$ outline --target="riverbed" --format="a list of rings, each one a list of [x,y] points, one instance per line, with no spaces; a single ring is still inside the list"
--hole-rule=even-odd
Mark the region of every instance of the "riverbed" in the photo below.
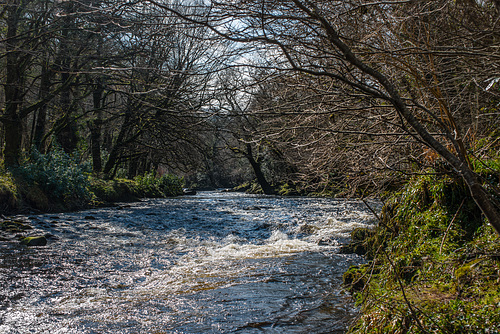
[[[339,254],[339,247],[348,241],[351,230],[373,224],[373,217],[362,202],[339,199],[307,198],[289,198],[221,192],[201,192],[196,195],[165,199],[151,199],[105,208],[68,213],[18,216],[14,219],[28,222],[34,229],[27,231],[26,235],[48,234],[48,245],[41,247],[27,247],[14,240],[0,242],[0,333],[246,333],[345,333],[349,323],[357,316],[357,311],[347,293],[342,290],[342,274],[351,265],[360,263],[364,259],[354,254]]]

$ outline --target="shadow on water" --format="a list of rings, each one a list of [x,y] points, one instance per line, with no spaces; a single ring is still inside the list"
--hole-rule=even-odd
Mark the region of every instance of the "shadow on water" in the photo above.
[[[32,248],[20,245],[15,239],[1,243],[0,251],[0,333],[344,333],[349,323],[356,315],[356,311],[341,287],[341,275],[350,265],[362,261],[355,255],[337,254],[339,246],[346,241],[351,229],[369,224],[371,216],[360,202],[327,199],[266,197],[231,193],[203,192],[195,196],[167,199],[147,200],[117,207],[80,212],[16,218],[27,221],[35,228],[29,234],[48,234],[52,236],[47,246]]]

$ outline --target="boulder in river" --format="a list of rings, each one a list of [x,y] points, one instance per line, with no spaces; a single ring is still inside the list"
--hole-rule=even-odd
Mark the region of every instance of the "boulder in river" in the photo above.
[[[21,240],[21,243],[27,246],[45,246],[47,243],[47,238],[44,236],[34,236],[32,237],[26,237]]]
[[[188,188],[184,188],[183,190],[183,194],[186,195],[196,195],[197,193],[197,191],[193,189]]]

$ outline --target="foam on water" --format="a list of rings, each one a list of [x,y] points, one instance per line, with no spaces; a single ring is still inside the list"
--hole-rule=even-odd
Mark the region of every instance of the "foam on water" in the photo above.
[[[20,294],[19,300],[0,308],[0,333],[25,333],[36,327],[39,333],[89,333],[102,332],[125,333],[149,332],[188,333],[251,333],[258,332],[281,333],[321,333],[324,327],[342,333],[355,310],[340,289],[341,274],[350,264],[362,261],[358,256],[337,254],[338,247],[347,240],[352,229],[369,225],[372,218],[359,202],[321,199],[264,197],[237,194],[201,193],[195,197],[161,200],[150,200],[132,204],[121,210],[105,209],[59,215],[59,222],[49,231],[60,239],[36,251],[13,245],[9,251],[17,253],[19,272],[0,271],[1,276],[13,284],[0,286],[11,295]],[[38,218],[42,223],[56,219],[46,215]]]

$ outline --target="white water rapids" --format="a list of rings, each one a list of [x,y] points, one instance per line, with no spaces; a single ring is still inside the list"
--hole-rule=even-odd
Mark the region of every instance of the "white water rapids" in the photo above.
[[[369,225],[373,217],[362,203],[356,201],[310,198],[290,198],[214,192],[202,192],[195,196],[166,199],[152,199],[120,206],[79,212],[16,217],[36,227],[30,234],[51,233],[48,246],[31,248],[21,245],[15,240],[0,243],[0,333],[248,333],[344,333],[357,311],[341,287],[342,273],[351,265],[363,261],[359,256],[338,254],[339,246],[348,241],[350,230]]]

